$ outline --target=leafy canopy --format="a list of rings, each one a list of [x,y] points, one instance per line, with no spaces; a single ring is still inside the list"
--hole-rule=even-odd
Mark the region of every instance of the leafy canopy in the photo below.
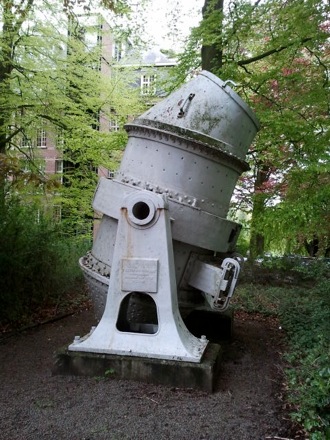
[[[242,177],[234,202],[239,209],[244,210],[251,216],[251,234],[263,237],[259,250],[263,251],[263,245],[275,248],[284,241],[286,250],[302,250],[302,244],[311,240],[316,236],[324,250],[329,247],[329,119],[329,27],[327,3],[314,0],[273,0],[252,2],[244,0],[227,1],[221,9],[221,1],[210,0],[205,3],[203,19],[198,27],[193,30],[187,44],[187,50],[180,55],[176,78],[181,79],[206,63],[210,70],[224,80],[231,79],[238,85],[234,88],[254,109],[261,123],[261,130],[249,152],[248,159],[252,172]]]

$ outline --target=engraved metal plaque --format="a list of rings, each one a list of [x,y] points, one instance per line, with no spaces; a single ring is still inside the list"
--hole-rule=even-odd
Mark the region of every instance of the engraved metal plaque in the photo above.
[[[144,292],[157,293],[158,287],[158,260],[156,259],[130,258],[121,260],[121,267],[122,271],[121,276],[121,289],[124,291],[129,291]]]

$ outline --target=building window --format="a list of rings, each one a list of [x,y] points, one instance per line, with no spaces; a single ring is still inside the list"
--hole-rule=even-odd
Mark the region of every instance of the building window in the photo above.
[[[113,46],[112,52],[112,56],[114,60],[115,61],[119,62],[123,56],[124,55],[124,51],[123,44],[120,42],[115,42]]]
[[[46,131],[43,129],[39,129],[37,132],[37,147],[40,148],[46,148]]]
[[[20,147],[23,148],[31,147],[31,141],[27,136],[23,134],[20,140]]]
[[[58,130],[56,134],[56,147],[59,148],[63,148],[65,143],[64,142],[64,131],[62,130]]]
[[[89,164],[89,169],[91,172],[96,174],[97,176],[98,174],[98,170],[99,172],[98,166],[92,165],[94,164]]]
[[[118,119],[114,117],[111,117],[109,121],[109,129],[111,132],[118,131],[120,127],[119,126]]]
[[[144,95],[154,95],[156,92],[156,75],[142,75],[141,78],[141,94]]]
[[[61,183],[63,183],[63,160],[60,159],[56,159],[55,162],[55,174],[59,175],[58,176],[58,181]]]
[[[118,131],[120,128],[119,118],[117,114],[116,115],[116,110],[113,108],[110,109],[109,122],[109,131],[112,132]]]

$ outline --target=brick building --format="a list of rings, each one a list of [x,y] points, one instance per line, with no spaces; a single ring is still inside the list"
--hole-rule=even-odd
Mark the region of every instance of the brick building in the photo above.
[[[165,93],[159,86],[169,68],[175,65],[175,61],[167,57],[157,48],[150,49],[142,52],[136,50],[127,42],[123,43],[114,41],[110,26],[100,14],[78,17],[79,22],[74,25],[78,27],[79,39],[83,40],[87,48],[98,46],[101,50],[101,54],[98,68],[102,75],[109,77],[113,69],[118,68],[123,69],[127,68],[134,71],[134,80],[131,87],[138,88],[147,106],[153,105]],[[21,147],[29,147],[33,152],[34,157],[40,158],[39,166],[46,175],[58,174],[58,178],[62,183],[67,164],[63,160],[61,153],[63,141],[54,131],[54,126],[46,122],[34,132],[33,139],[20,139]],[[123,121],[119,120],[115,112],[109,117],[100,111],[95,129],[105,132],[116,131],[122,128]],[[100,175],[112,178],[113,172],[102,167],[94,171]],[[127,115],[128,119],[133,115]]]

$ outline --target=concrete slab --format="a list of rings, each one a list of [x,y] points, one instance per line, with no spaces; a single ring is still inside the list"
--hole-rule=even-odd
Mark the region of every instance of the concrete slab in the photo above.
[[[127,356],[79,352],[73,352],[65,348],[59,351],[56,355],[56,359],[52,374],[69,375],[89,376],[96,377],[107,377],[115,379],[121,379],[132,380],[181,388],[190,388],[212,393],[220,366],[222,351],[220,345],[209,343],[206,349],[201,362],[197,363]]]

